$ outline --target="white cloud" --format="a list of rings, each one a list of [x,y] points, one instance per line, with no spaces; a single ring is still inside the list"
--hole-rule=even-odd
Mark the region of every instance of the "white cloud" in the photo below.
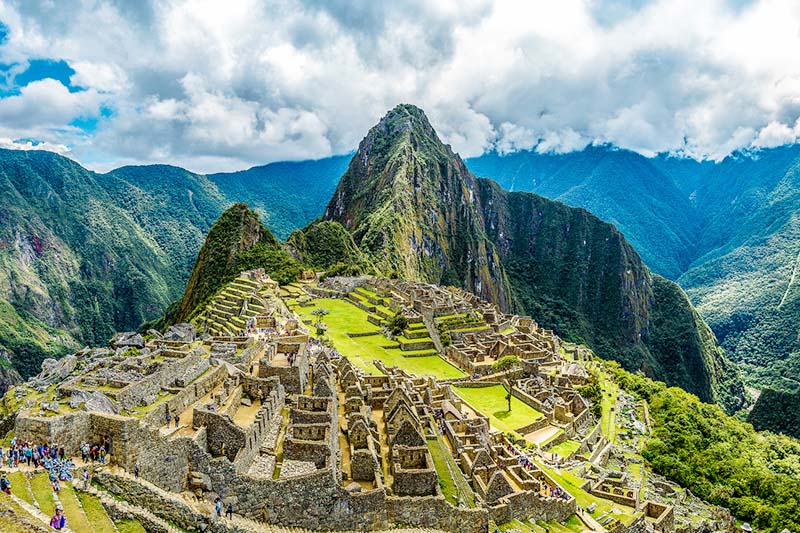
[[[771,122],[759,131],[757,136],[752,145],[758,148],[771,148],[797,142],[800,137],[800,118],[793,127],[776,121]]]
[[[64,155],[69,152],[69,148],[62,144],[54,144],[45,142],[36,144],[31,141],[17,141],[4,137],[0,137],[0,148],[4,149],[23,150],[42,150],[54,152]]]
[[[58,6],[48,1],[19,0],[0,3],[0,18],[10,29],[8,41],[0,47],[0,63],[23,62],[31,58],[65,59],[76,72],[70,81],[88,90],[72,94],[53,80],[34,82],[19,95],[0,100],[0,135],[12,138],[30,137],[67,146],[85,163],[103,167],[113,162],[170,162],[198,170],[230,170],[280,159],[319,157],[350,151],[386,110],[403,101],[423,106],[441,137],[465,157],[493,147],[503,152],[536,147],[537,151],[570,151],[592,143],[611,143],[643,153],[677,151],[700,158],[719,158],[739,148],[764,147],[797,140],[800,111],[800,3],[793,0],[754,0],[747,4],[725,0],[654,0],[646,3],[615,0],[483,0],[465,1],[280,0],[219,3],[211,0],[67,2]],[[68,125],[78,116],[98,116],[102,104],[114,110],[91,136]]]

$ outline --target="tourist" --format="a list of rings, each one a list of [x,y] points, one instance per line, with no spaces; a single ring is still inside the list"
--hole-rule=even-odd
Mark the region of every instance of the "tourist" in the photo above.
[[[171,419],[171,415],[167,412],[165,416],[166,425],[167,427],[170,425]]]
[[[83,469],[83,474],[84,490],[88,490],[89,482],[89,477],[90,479],[89,473],[87,469]]]
[[[59,493],[60,491],[60,483],[57,477],[52,483],[52,489],[54,493]]]
[[[11,494],[11,483],[9,479],[7,478],[7,474],[3,473],[1,478],[0,476],[0,491],[4,492],[7,494]]]
[[[180,426],[179,425],[180,418],[178,414],[176,414],[174,418],[176,428]]]
[[[101,464],[105,464],[106,449],[105,446],[101,446],[99,449],[98,455],[99,461]]]
[[[137,461],[136,461],[133,468],[135,477],[136,478],[138,479],[140,471],[140,463]]]
[[[58,531],[64,529],[66,526],[66,519],[61,508],[57,508],[55,513],[51,519],[50,525],[53,529]]]
[[[232,503],[228,503],[226,513],[227,517],[232,520],[233,512]]]
[[[221,516],[222,504],[222,500],[218,497],[216,497],[215,502],[215,510],[217,518],[220,518]]]

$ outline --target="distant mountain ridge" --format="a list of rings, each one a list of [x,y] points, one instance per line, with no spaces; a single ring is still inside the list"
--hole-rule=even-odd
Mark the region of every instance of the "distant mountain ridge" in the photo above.
[[[621,230],[653,270],[679,281],[730,355],[745,366],[751,384],[797,391],[800,385],[800,293],[795,282],[800,248],[800,144],[747,153],[736,153],[718,163],[662,155],[652,158],[607,146],[591,146],[582,151],[565,154],[552,154],[524,151],[502,156],[492,152],[466,162],[476,174],[496,179],[505,187],[532,191],[590,211]]]

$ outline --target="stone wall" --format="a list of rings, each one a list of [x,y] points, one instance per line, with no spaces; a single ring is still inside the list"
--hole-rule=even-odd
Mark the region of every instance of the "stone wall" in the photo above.
[[[261,443],[268,430],[268,425],[273,419],[284,407],[284,395],[282,386],[278,385],[278,387],[270,392],[264,405],[262,405],[253,423],[245,432],[245,442],[244,447],[240,450],[236,456],[235,463],[239,471],[244,471],[248,470],[254,459],[259,452],[261,447]]]
[[[153,407],[142,417],[142,421],[146,424],[156,427],[163,425],[167,411],[172,415],[177,413],[181,413],[191,405],[217,387],[225,378],[227,372],[224,366],[219,365],[212,368],[205,374],[173,396],[165,401]]]
[[[199,353],[191,353],[180,359],[171,359],[155,372],[138,382],[131,384],[116,392],[117,406],[130,410],[137,406],[149,403],[153,396],[157,396],[163,387],[171,386],[175,381],[179,379],[187,383],[193,380],[207,369],[209,365],[208,359],[204,358]]]
[[[63,446],[68,455],[79,455],[80,444],[88,440],[90,436],[90,418],[88,412],[79,412],[50,417],[40,417],[20,416],[16,417],[15,434],[18,438],[36,443],[49,443]]]
[[[447,502],[443,496],[405,497],[387,496],[385,500],[388,520],[394,524],[411,527],[436,529],[458,533],[485,533],[488,529],[489,513],[484,509],[460,509]]]
[[[562,523],[576,512],[576,500],[572,498],[565,500],[558,498],[545,498],[532,491],[524,491],[511,494],[501,499],[501,503],[490,508],[490,514],[496,523],[504,523],[513,519],[539,521],[555,521]]]
[[[224,455],[232,462],[240,450],[246,445],[246,432],[234,422],[229,414],[212,412],[204,408],[194,408],[193,413],[193,427],[206,427],[208,449],[215,455]]]

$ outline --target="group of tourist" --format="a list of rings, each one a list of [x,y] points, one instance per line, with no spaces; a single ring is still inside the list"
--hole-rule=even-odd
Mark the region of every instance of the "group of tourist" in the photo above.
[[[533,470],[538,468],[527,456],[511,444],[507,444],[506,449],[510,452],[517,455],[517,460],[518,464],[527,470]],[[569,493],[559,487],[552,487],[548,484],[545,484],[545,491],[544,496],[558,498],[567,500],[571,497]]]
[[[50,462],[54,460],[64,461],[65,457],[65,453],[64,448],[55,445],[41,444],[36,445],[29,441],[24,441],[15,437],[10,440],[10,447],[4,451],[0,446],[0,457],[5,458],[8,468],[17,467],[21,464],[35,467],[44,466],[45,462]]]
[[[82,443],[80,446],[81,455],[84,462],[92,461],[92,463],[97,462],[101,464],[105,464],[107,453],[107,449],[105,444],[97,445],[91,445],[88,443]]]
[[[223,502],[219,496],[215,498],[215,512],[217,517],[221,518],[222,514]],[[233,514],[233,508],[232,503],[228,502],[225,512],[227,518],[232,520]]]

